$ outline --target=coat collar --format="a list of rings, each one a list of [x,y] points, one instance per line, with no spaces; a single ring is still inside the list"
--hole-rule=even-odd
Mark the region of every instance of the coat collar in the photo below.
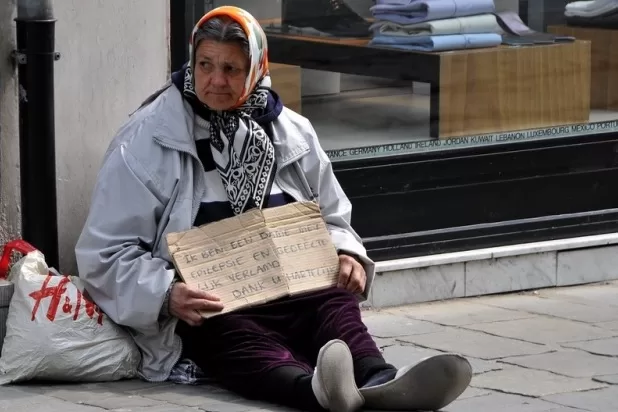
[[[196,117],[191,107],[182,97],[181,93],[176,87],[172,87],[168,84],[166,89],[148,105],[145,109],[150,109],[155,116],[156,122],[154,138],[162,146],[188,153],[197,157],[194,135],[195,122],[204,120]],[[289,110],[285,108],[279,116],[272,124],[272,138],[275,149],[276,160],[279,168],[286,166],[308,153],[310,149],[309,145],[298,126],[289,118]]]

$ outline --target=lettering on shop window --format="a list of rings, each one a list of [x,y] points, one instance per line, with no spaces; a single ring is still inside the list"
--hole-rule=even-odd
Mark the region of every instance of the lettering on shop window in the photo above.
[[[618,132],[618,120],[563,126],[499,133],[428,140],[400,143],[377,145],[355,148],[329,150],[325,151],[332,161],[345,160],[351,160],[384,156],[400,155],[407,153],[441,150],[445,148],[452,149],[495,144],[512,143],[533,140],[547,139],[601,133]]]
[[[65,314],[72,314],[75,322],[79,317],[80,313],[84,313],[92,320],[96,315],[98,324],[102,326],[103,320],[103,313],[97,305],[93,303],[91,299],[85,297],[79,289],[77,289],[77,298],[72,302],[70,297],[65,295],[67,291],[67,286],[70,282],[69,276],[62,276],[56,286],[49,286],[50,282],[60,277],[49,274],[44,281],[40,290],[28,294],[35,301],[31,316],[31,321],[35,320],[42,302],[46,299],[50,299],[46,317],[50,322],[54,322],[60,309]]]
[[[261,210],[252,210],[244,214],[187,231],[168,235],[169,252],[180,275],[186,283],[219,296],[226,309],[222,313],[289,295],[334,286],[338,279],[339,263],[337,253],[318,207],[314,202],[305,202]],[[202,313],[204,317],[213,317],[216,313]]]

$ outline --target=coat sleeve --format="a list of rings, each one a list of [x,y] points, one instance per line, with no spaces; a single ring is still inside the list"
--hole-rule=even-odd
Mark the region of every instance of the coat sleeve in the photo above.
[[[165,201],[157,190],[155,181],[125,146],[119,145],[109,153],[98,175],[87,220],[77,243],[75,251],[79,274],[92,298],[113,321],[147,334],[157,332],[159,315],[166,293],[174,277],[175,273],[166,260],[153,257],[150,249],[156,236],[157,224],[165,207]]]
[[[351,226],[352,206],[350,201],[340,185],[333,171],[330,160],[320,145],[316,132],[309,122],[308,129],[310,150],[308,170],[303,170],[309,188],[317,198],[320,208],[333,242],[338,251],[356,256],[364,266],[367,276],[367,282],[363,297],[367,298],[375,276],[375,263],[368,256],[361,239]]]

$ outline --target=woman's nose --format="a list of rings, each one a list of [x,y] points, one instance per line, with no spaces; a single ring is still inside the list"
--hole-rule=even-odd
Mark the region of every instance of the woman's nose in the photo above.
[[[227,84],[227,80],[225,74],[221,71],[216,71],[213,76],[212,82],[217,86],[223,86]]]

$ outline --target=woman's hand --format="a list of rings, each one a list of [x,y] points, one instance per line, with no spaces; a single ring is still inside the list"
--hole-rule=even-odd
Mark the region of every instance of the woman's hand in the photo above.
[[[338,285],[337,286],[348,290],[353,293],[361,293],[365,290],[366,282],[366,273],[363,267],[354,257],[344,254],[339,255],[340,268]]]
[[[223,305],[219,302],[219,298],[207,292],[201,291],[190,287],[184,283],[180,282],[176,282],[173,286],[170,294],[169,307],[170,314],[184,321],[191,326],[199,326],[204,320],[199,313],[199,311],[222,311]]]

